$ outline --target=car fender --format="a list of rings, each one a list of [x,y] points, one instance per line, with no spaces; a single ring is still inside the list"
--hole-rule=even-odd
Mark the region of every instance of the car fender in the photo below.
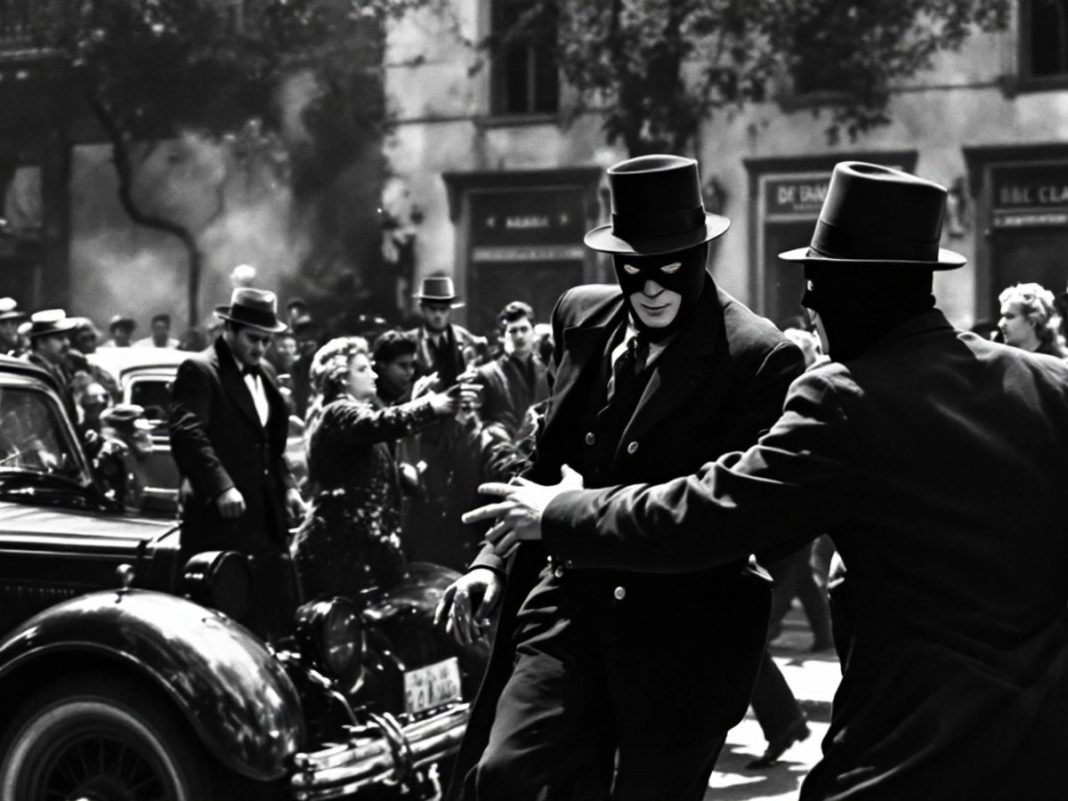
[[[157,686],[178,706],[208,750],[229,768],[246,777],[267,781],[282,778],[290,767],[290,756],[306,745],[301,698],[280,663],[254,635],[224,615],[181,598],[153,591],[122,590],[90,593],[56,604],[24,622],[0,641],[0,689],[16,673],[23,676],[59,659],[66,668],[76,668],[79,656],[103,657],[125,664]]]

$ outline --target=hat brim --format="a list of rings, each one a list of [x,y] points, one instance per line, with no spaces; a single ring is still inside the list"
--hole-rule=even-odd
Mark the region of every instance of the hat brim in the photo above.
[[[412,295],[416,300],[434,303],[448,303],[452,309],[460,308],[465,306],[465,302],[456,300],[455,297],[451,298],[442,298],[425,296],[417,293]]]
[[[81,323],[77,318],[68,318],[56,323],[48,330],[43,330],[35,332],[31,330],[26,332],[26,336],[31,339],[46,336],[69,333],[79,327]]]
[[[15,320],[21,321],[29,318],[25,312],[13,311],[6,312],[0,313],[0,322]]]
[[[625,255],[660,255],[685,250],[721,236],[730,226],[730,219],[706,212],[704,227],[673,236],[642,238],[632,237],[625,240],[613,233],[611,224],[602,225],[589,231],[584,238],[585,245],[595,251]]]
[[[231,315],[229,306],[220,306],[215,308],[214,313],[218,319],[273,334],[282,332],[288,329],[287,324],[277,321],[273,326],[268,326],[255,323],[242,318],[237,318]]]
[[[879,266],[919,267],[936,270],[945,270],[956,269],[963,266],[968,260],[965,256],[947,249],[939,248],[937,261],[888,259],[859,259],[833,258],[811,253],[811,249],[807,246],[778,253],[778,259],[793,263],[844,264],[855,264]]]

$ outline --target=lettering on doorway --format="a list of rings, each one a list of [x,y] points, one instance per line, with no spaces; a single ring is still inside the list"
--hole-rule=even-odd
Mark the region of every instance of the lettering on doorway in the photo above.
[[[1063,227],[1068,225],[1068,164],[1048,164],[997,168],[993,169],[992,222],[995,228],[1047,227]]]

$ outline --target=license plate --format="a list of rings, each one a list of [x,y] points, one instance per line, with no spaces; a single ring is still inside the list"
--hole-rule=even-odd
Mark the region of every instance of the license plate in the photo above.
[[[457,658],[453,657],[447,660],[414,670],[406,671],[404,675],[406,712],[414,714],[425,711],[462,698],[460,672]]]

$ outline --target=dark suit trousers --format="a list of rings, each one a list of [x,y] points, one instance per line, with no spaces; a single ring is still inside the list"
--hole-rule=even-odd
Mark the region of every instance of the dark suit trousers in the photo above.
[[[634,634],[588,625],[581,615],[561,614],[535,590],[519,618],[515,668],[500,698],[487,745],[478,764],[466,775],[463,796],[467,801],[685,801],[703,799],[713,766],[727,732],[687,720],[680,710],[660,702],[657,691],[677,668],[657,664],[655,643],[640,644],[643,653],[633,655]],[[543,614],[529,614],[537,602],[544,602]]]
[[[752,708],[766,740],[770,741],[784,734],[794,724],[805,717],[785,678],[766,649],[763,655],[760,669],[751,699]]]

